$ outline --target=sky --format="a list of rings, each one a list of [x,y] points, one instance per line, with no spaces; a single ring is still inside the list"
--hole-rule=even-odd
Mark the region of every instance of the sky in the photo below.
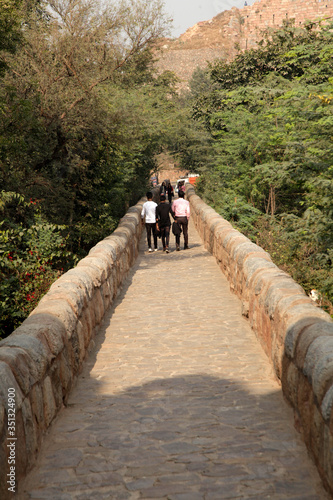
[[[229,10],[233,7],[241,8],[244,7],[244,0],[164,0],[165,10],[173,19],[173,23],[174,27],[171,34],[172,37],[177,37],[198,22],[208,20],[225,10]],[[247,5],[251,5],[255,0],[247,0]]]

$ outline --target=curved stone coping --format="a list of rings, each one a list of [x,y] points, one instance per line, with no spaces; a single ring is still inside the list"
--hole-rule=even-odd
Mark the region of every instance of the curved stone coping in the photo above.
[[[130,208],[114,232],[92,248],[87,256],[78,262],[76,267],[68,271],[52,284],[49,291],[42,299],[26,320],[8,337],[0,342],[0,499],[12,498],[13,493],[9,492],[7,483],[9,470],[8,457],[10,451],[7,445],[10,437],[7,427],[8,417],[8,388],[15,388],[15,439],[16,447],[15,474],[17,482],[35,462],[43,434],[66,401],[91,344],[105,313],[112,303],[122,282],[136,258],[142,229],[141,212],[144,198],[138,204]]]
[[[285,397],[294,408],[296,421],[327,489],[333,494],[333,323],[331,317],[313,303],[301,287],[286,273],[277,267],[272,261],[270,255],[235,229],[197,196],[192,185],[186,185],[186,195],[191,205],[191,216],[206,248],[215,256],[220,267],[228,279],[231,289],[240,298],[242,305],[242,314],[247,317],[262,346],[272,362],[277,378],[280,380]]]

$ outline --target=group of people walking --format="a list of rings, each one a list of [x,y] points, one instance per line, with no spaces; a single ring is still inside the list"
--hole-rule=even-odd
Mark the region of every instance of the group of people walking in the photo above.
[[[146,228],[148,247],[149,252],[153,252],[152,243],[152,237],[154,244],[154,250],[157,251],[158,247],[158,238],[160,235],[164,252],[169,253],[169,244],[171,224],[170,214],[174,220],[173,227],[173,232],[175,236],[176,244],[176,250],[180,251],[180,243],[181,233],[183,233],[184,241],[184,249],[188,249],[188,223],[190,215],[190,204],[184,197],[184,191],[179,191],[178,198],[172,202],[172,195],[169,199],[169,203],[166,202],[166,193],[160,190],[160,203],[158,204],[153,201],[153,195],[150,191],[146,193],[147,200],[143,205],[141,214],[142,222]]]

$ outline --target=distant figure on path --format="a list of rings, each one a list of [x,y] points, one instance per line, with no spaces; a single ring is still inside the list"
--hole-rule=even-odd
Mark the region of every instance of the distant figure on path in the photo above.
[[[166,183],[167,182],[163,181],[160,187],[160,195],[162,194],[167,195],[167,188]]]
[[[188,249],[188,222],[190,215],[190,205],[188,201],[184,199],[184,192],[179,190],[178,194],[179,198],[172,203],[172,210],[175,219],[181,227],[183,232],[184,238],[184,249]],[[180,234],[176,234],[176,250],[179,251],[180,249]]]
[[[170,180],[167,186],[167,194],[168,200],[171,205],[172,202],[172,198],[174,195],[174,191],[173,187],[170,182]]]
[[[141,211],[142,224],[146,223],[145,224],[147,236],[148,247],[148,251],[152,253],[151,237],[151,233],[153,234],[154,244],[154,250],[157,251],[157,244],[156,221],[156,210],[157,204],[152,201],[153,196],[151,191],[146,193],[147,201],[143,204],[142,213]]]
[[[181,185],[180,186],[180,191],[184,193],[184,198],[185,196],[186,189],[185,185],[185,181],[182,181]]]
[[[160,196],[160,204],[156,208],[156,212],[157,230],[160,230],[161,234],[163,249],[166,253],[169,253],[169,239],[171,222],[170,219],[170,214],[173,215],[171,208],[171,205],[166,203],[166,197],[163,193]]]

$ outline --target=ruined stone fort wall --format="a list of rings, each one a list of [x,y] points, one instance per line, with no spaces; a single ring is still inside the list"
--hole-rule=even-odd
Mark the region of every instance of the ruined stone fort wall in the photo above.
[[[295,25],[298,26],[304,25],[307,21],[313,21],[333,17],[333,0],[317,0],[313,1],[301,0],[259,0],[251,6],[247,6],[240,10],[242,21],[242,25],[240,31],[240,45],[242,50],[255,46],[257,42],[261,39],[261,32],[268,28],[273,28],[282,26],[285,21],[289,21],[295,18]]]
[[[175,72],[182,81],[180,88],[186,88],[187,83],[196,67],[205,67],[208,61],[212,61],[216,59],[231,60],[241,51],[255,47],[262,38],[263,31],[269,28],[277,28],[282,26],[285,21],[295,20],[295,26],[302,26],[308,21],[326,20],[333,17],[333,0],[318,0],[314,1],[300,0],[259,0],[252,5],[239,9],[235,8],[225,11],[208,21],[201,22],[190,28],[176,40],[165,40],[158,55],[159,59],[156,65],[158,72],[169,70]]]

